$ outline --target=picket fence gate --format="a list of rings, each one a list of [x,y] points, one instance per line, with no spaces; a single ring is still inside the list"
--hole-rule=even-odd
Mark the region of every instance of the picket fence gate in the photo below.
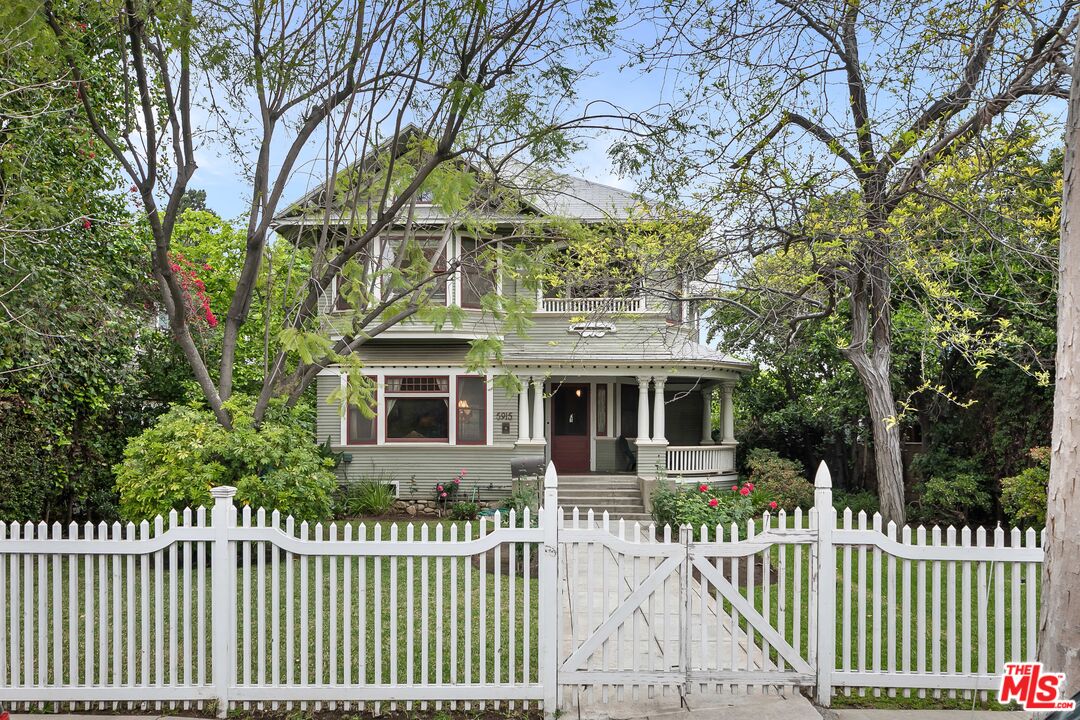
[[[542,708],[546,714],[580,701],[789,689],[812,690],[818,703],[829,705],[833,692],[972,695],[993,690],[1005,662],[1034,659],[1042,542],[1033,530],[994,531],[989,546],[985,530],[925,529],[882,527],[881,517],[833,511],[831,481],[824,462],[816,474],[814,508],[765,515],[742,526],[663,529],[557,507],[557,475],[548,465],[542,507],[453,526],[310,525],[261,510],[236,509],[233,488],[214,488],[214,508],[172,512],[152,525],[0,524],[0,705],[47,708],[197,708],[225,715],[230,708],[346,709],[388,706]]]

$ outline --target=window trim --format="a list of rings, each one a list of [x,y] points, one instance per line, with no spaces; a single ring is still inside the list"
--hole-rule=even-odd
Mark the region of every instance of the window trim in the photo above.
[[[451,426],[456,422],[456,417],[452,417],[452,404],[454,400],[454,393],[450,390],[453,384],[451,375],[435,374],[390,374],[384,376],[381,385],[383,389],[382,395],[384,399],[380,406],[384,429],[383,438],[385,444],[409,444],[419,442],[453,445],[456,440],[455,433]],[[425,398],[440,399],[445,398],[447,403],[447,437],[400,438],[392,438],[385,434],[389,424],[388,419],[388,413],[385,409],[385,401],[394,398],[406,398],[410,399]],[[387,390],[388,381],[419,377],[446,380],[446,391],[442,392],[415,390]]]
[[[594,426],[595,430],[594,435],[598,438],[606,438],[610,436],[611,427],[611,420],[609,410],[610,396],[611,394],[609,384],[605,382],[594,382],[592,403],[594,406]],[[601,408],[598,402],[600,394],[601,388],[603,389],[603,407]],[[602,416],[604,423],[604,429],[601,433],[600,426],[600,422]]]
[[[360,447],[377,445],[380,432],[380,410],[382,402],[379,379],[375,376],[366,374],[362,376],[375,382],[375,415],[371,418],[373,425],[373,439],[366,441],[352,442],[351,425],[352,406],[348,404],[347,397],[344,401],[346,405],[343,422],[343,428],[342,445],[349,447]],[[341,385],[343,391],[347,390],[347,376],[343,373],[341,377]]]
[[[487,244],[493,244],[497,254],[501,247],[500,242],[493,239],[480,238],[470,235],[457,235],[455,244],[456,254],[455,259],[458,265],[454,274],[456,287],[455,298],[456,304],[463,309],[474,310],[482,310],[482,301],[475,304],[466,304],[463,298],[465,283],[465,274],[466,270],[463,245],[467,241],[474,243],[474,252],[476,247]],[[492,288],[496,293],[501,294],[500,275],[497,260],[496,267],[492,271]]]
[[[491,372],[482,373],[470,372],[459,366],[412,367],[395,365],[376,368],[366,368],[365,377],[375,379],[377,396],[376,443],[348,444],[347,412],[342,416],[339,431],[340,447],[421,447],[442,448],[458,446],[465,447],[499,447],[495,442],[494,413],[494,384]],[[485,417],[484,442],[458,443],[456,416],[448,418],[450,439],[421,438],[411,439],[387,439],[386,434],[386,379],[399,377],[447,377],[449,392],[448,408],[456,409],[459,377],[475,377],[485,379],[485,399],[487,410]],[[400,397],[424,397],[424,393],[390,393]],[[343,393],[346,388],[347,374],[338,371]],[[430,394],[435,397],[443,396]]]
[[[490,383],[486,375],[473,373],[462,373],[454,377],[455,394],[454,399],[454,409],[455,413],[454,424],[455,444],[461,446],[481,446],[488,445],[491,427],[490,418]],[[461,394],[461,384],[464,379],[480,379],[484,385],[484,405],[482,427],[482,438],[478,441],[462,441],[458,435],[457,418],[457,401]]]

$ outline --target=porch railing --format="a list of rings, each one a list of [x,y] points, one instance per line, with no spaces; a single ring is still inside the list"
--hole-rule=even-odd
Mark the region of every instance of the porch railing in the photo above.
[[[647,307],[644,297],[596,297],[592,298],[542,298],[539,304],[538,311],[544,313],[575,313],[588,314],[611,313],[641,313],[646,311]]]
[[[669,476],[708,475],[729,472],[734,469],[734,447],[720,445],[704,446],[669,446],[666,451],[666,468]]]

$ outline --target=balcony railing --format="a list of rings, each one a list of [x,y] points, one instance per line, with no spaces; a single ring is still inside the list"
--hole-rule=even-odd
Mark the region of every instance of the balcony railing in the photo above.
[[[716,445],[705,445],[703,446],[669,446],[666,450],[666,467],[668,475],[673,477],[686,476],[705,476],[732,472],[734,470],[735,450],[734,446]]]
[[[643,313],[646,309],[645,297],[594,297],[592,298],[542,298],[539,304],[538,311],[544,313],[569,314],[603,314],[607,313],[624,314]]]

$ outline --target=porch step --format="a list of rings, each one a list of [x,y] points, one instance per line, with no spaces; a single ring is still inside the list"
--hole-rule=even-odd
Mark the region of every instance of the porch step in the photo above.
[[[632,475],[628,476],[604,477],[585,476],[583,477],[558,477],[558,484],[559,489],[568,488],[576,489],[581,488],[632,488],[636,489],[638,487],[637,478]]]

